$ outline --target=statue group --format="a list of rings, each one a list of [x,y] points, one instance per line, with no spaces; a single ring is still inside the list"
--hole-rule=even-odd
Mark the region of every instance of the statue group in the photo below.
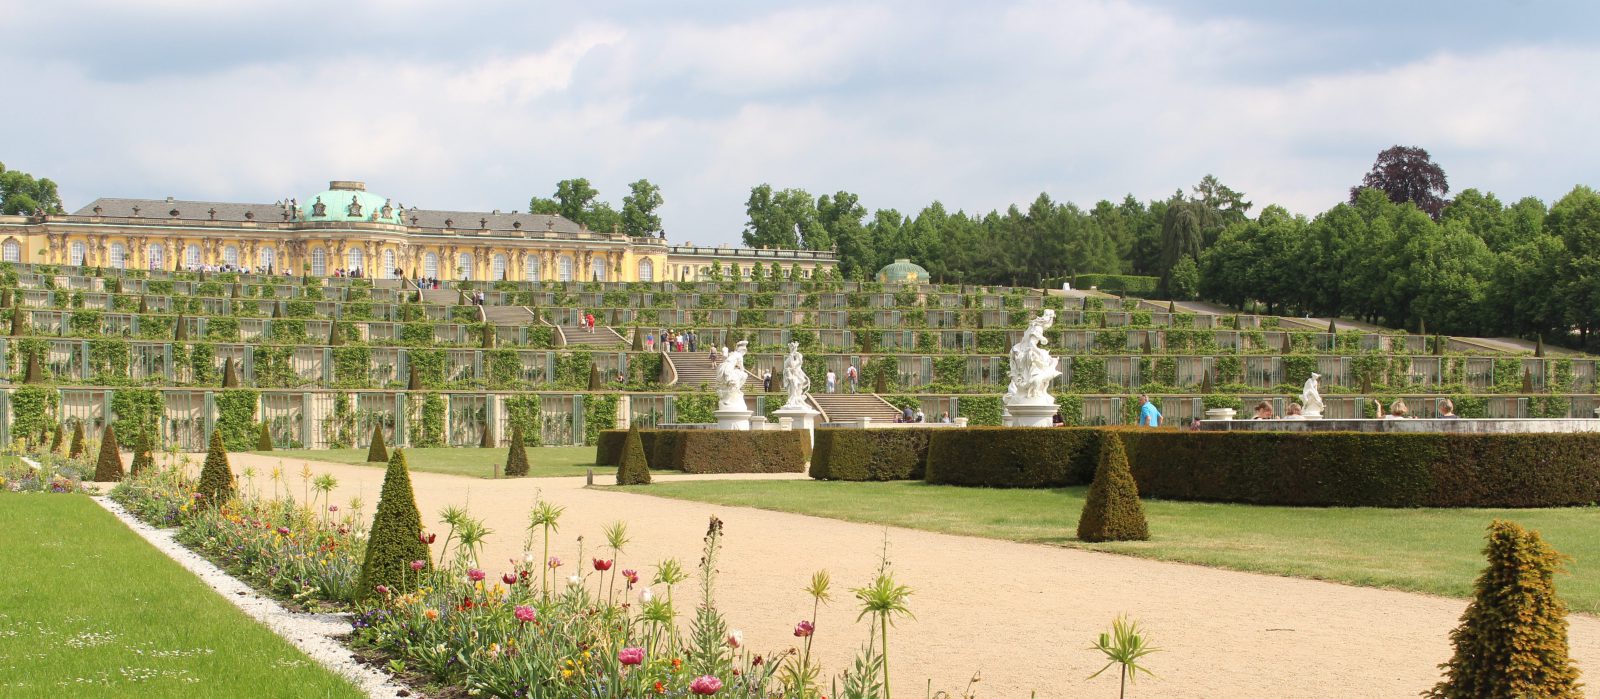
[[[715,377],[715,384],[718,397],[718,410],[727,411],[746,410],[744,395],[742,389],[748,376],[743,360],[748,350],[748,342],[741,339],[731,351],[724,348],[724,358],[718,366]]]
[[[1054,325],[1055,311],[1047,309],[1041,315],[1030,322],[1021,339],[1010,349],[1010,383],[1002,401],[1008,408],[1014,406],[1054,405],[1054,399],[1048,391],[1051,382],[1062,375],[1059,366],[1059,358],[1052,357],[1044,347],[1048,342],[1046,331]]]
[[[806,397],[811,382],[803,369],[803,357],[798,348],[799,342],[789,342],[789,353],[786,357],[783,368],[783,377],[787,391],[788,397],[783,409],[791,408],[809,410]]]

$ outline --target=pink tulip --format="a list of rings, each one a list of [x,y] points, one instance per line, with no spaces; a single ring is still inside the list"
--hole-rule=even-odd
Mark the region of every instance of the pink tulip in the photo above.
[[[722,687],[722,683],[718,678],[708,675],[695,678],[691,683],[689,687],[691,692],[697,695],[715,695]]]
[[[625,647],[618,652],[618,659],[621,664],[627,666],[636,666],[642,664],[645,654],[643,647]]]
[[[419,542],[426,544],[432,544],[436,539],[436,534],[419,533]]]
[[[336,505],[328,505],[328,512],[338,512],[340,508]]]
[[[416,571],[421,571],[427,566],[427,562],[424,560],[415,560],[410,563],[411,570]]]
[[[502,576],[502,581],[507,585],[512,585],[516,583],[518,579],[517,575],[514,573],[504,573]]]
[[[534,608],[527,606],[517,606],[514,613],[516,618],[521,622],[526,623],[534,621],[537,615]]]
[[[478,582],[483,581],[486,577],[486,573],[479,569],[469,569],[467,574],[469,579],[474,582]]]
[[[286,527],[278,527],[276,531],[281,535],[288,536],[290,533],[290,529]]]
[[[812,622],[803,620],[797,624],[794,630],[794,636],[799,637],[808,637],[812,635],[814,631],[814,626]]]
[[[608,571],[612,566],[614,561],[607,559],[593,559],[593,566],[596,571]]]
[[[561,567],[563,564],[562,560],[558,557],[553,556],[548,560],[547,565],[549,568],[554,569]]]
[[[620,573],[630,585],[636,584],[639,579],[638,573],[634,570],[630,569],[624,569]]]
[[[390,591],[386,586],[382,585],[378,585],[374,588],[378,594],[387,596]]]

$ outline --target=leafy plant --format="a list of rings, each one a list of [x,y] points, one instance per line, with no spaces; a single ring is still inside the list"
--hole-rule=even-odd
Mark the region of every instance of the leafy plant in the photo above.
[[[1125,697],[1127,685],[1135,682],[1139,673],[1152,674],[1141,662],[1144,657],[1160,650],[1149,644],[1137,623],[1120,615],[1114,622],[1110,633],[1102,632],[1090,649],[1099,651],[1108,659],[1107,664],[1088,678],[1092,679],[1114,667],[1118,668],[1120,686],[1119,697]]]

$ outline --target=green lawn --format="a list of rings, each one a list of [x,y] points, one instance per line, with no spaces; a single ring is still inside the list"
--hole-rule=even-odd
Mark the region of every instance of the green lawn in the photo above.
[[[1152,533],[1152,541],[1086,544],[1075,539],[1076,524],[1088,488],[1007,490],[928,485],[920,482],[865,483],[822,481],[680,481],[653,484],[641,492],[654,495],[807,514],[830,518],[1008,540],[1084,548],[1233,569],[1321,579],[1462,597],[1470,595],[1473,582],[1484,563],[1481,552],[1485,528],[1495,518],[1509,519],[1540,532],[1553,547],[1573,558],[1557,587],[1575,611],[1600,612],[1600,507],[1528,510],[1326,508],[1293,508],[1146,500],[1144,504]]]
[[[405,450],[408,464],[412,470],[487,478],[491,478],[496,469],[504,467],[508,448],[445,447],[441,448],[409,448]],[[612,472],[616,467],[598,467],[593,464],[595,447],[538,447],[526,449],[530,467],[529,477],[582,476],[590,467],[599,472]],[[270,452],[252,452],[257,454],[288,459],[302,459],[361,465],[366,463],[367,449],[332,449],[328,450],[278,450]]]
[[[0,493],[0,529],[7,533],[8,544],[0,547],[0,570],[6,571],[5,585],[0,585],[0,694],[8,698],[102,696],[131,697],[362,697],[362,693],[235,608],[84,495]]]

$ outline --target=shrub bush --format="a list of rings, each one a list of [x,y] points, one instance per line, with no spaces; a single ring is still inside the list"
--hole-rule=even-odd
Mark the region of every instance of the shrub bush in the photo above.
[[[1579,672],[1568,655],[1567,607],[1554,590],[1554,577],[1565,557],[1549,548],[1537,533],[1526,531],[1514,523],[1497,520],[1490,525],[1486,550],[1489,563],[1477,581],[1475,597],[1450,635],[1455,651],[1451,660],[1442,666],[1446,678],[1424,696],[1438,699],[1493,697],[1581,698]]]
[[[389,454],[385,443],[384,436],[381,424],[374,424],[373,434],[369,443],[369,449],[365,460],[370,463],[383,463],[389,461]]]
[[[716,430],[677,430],[669,467],[689,473],[762,473],[803,472],[811,449],[805,431],[758,430],[750,431]],[[660,431],[657,437],[659,450],[660,435],[674,431]]]
[[[620,464],[623,449],[630,430],[606,430],[599,433],[596,438],[596,454],[594,464],[602,466],[615,466]]]
[[[1117,541],[1141,541],[1149,539],[1148,525],[1142,508],[1136,483],[1129,469],[1128,460],[1121,439],[1113,432],[1101,433],[1098,465],[1077,527],[1078,539],[1088,542]]]
[[[821,428],[816,430],[810,474],[813,479],[855,481],[885,481],[923,478],[932,434],[950,428],[900,428],[864,429]]]
[[[125,474],[120,457],[120,451],[113,426],[107,425],[104,430],[96,467],[94,480],[98,482],[106,482],[121,481]]]
[[[85,437],[83,421],[74,421],[74,430],[68,454],[69,458],[75,459],[81,456],[85,449]]]
[[[256,447],[256,451],[270,452],[274,449],[269,423],[264,419],[260,424]]]
[[[136,476],[153,466],[153,448],[151,436],[148,432],[141,432],[137,438],[134,454],[129,470],[130,475]]]
[[[1093,478],[1100,430],[1085,428],[979,428],[933,430],[929,443],[925,476],[928,483],[996,487],[1062,487],[1088,484]]]
[[[423,561],[425,570],[431,569],[429,548],[420,538],[422,533],[421,518],[415,499],[404,451],[396,448],[389,462],[373,524],[369,536],[356,592],[362,599],[375,595],[379,584],[394,592],[408,591],[414,588],[419,575],[410,568],[412,561]]]
[[[206,504],[219,505],[231,498],[234,492],[234,479],[228,459],[223,437],[220,429],[213,429],[208,452],[202,468],[197,488],[197,492],[204,497]]]
[[[651,483],[651,476],[647,463],[639,428],[635,427],[627,431],[624,443],[623,452],[618,469],[616,479],[618,485],[645,485]]]
[[[503,471],[504,475],[508,477],[526,477],[530,469],[526,453],[525,441],[520,424],[513,422],[511,444],[508,450],[507,458]]]

